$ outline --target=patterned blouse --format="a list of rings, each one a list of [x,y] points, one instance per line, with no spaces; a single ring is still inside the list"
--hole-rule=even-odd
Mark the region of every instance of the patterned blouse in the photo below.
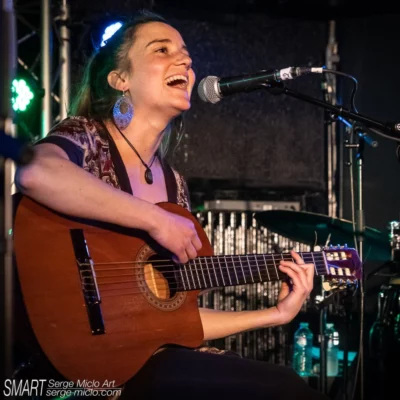
[[[42,143],[52,143],[61,147],[67,154],[70,160],[76,164],[97,177],[107,184],[131,194],[133,194],[128,175],[118,150],[110,134],[102,124],[92,119],[77,116],[75,117],[68,117],[53,127],[46,137],[40,140],[37,144]],[[165,176],[168,197],[168,201],[176,203],[190,211],[190,199],[186,183],[183,177],[165,162],[162,162],[163,171]]]
[[[36,144],[45,143],[51,143],[60,146],[67,154],[70,160],[90,173],[94,175],[106,183],[116,188],[124,191],[133,195],[134,191],[131,187],[128,175],[118,150],[111,136],[102,124],[94,120],[79,116],[73,116],[65,119],[53,127],[46,137],[38,141]],[[179,205],[191,211],[190,198],[186,182],[182,176],[165,162],[162,163],[166,184],[168,197],[168,201]],[[219,354],[229,353],[231,355],[238,354],[212,347],[202,346],[193,350],[204,352],[209,352]]]

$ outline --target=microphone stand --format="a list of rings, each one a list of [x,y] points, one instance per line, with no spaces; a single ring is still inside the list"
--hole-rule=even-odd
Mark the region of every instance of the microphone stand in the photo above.
[[[337,106],[331,104],[306,95],[285,87],[282,82],[269,82],[267,83],[260,84],[260,87],[265,89],[272,94],[277,95],[284,94],[301,100],[325,109],[331,111],[331,118],[346,117],[363,124],[368,128],[375,129],[383,132],[395,139],[400,139],[400,121],[392,123],[385,123],[363,115],[359,113],[355,113],[348,110],[339,105]],[[364,139],[371,143],[375,142],[365,133],[363,133]],[[372,146],[376,148],[376,145]]]
[[[353,133],[357,134],[358,138],[358,143],[346,143],[347,149],[357,148],[357,181],[358,185],[357,190],[357,209],[355,213],[355,226],[354,233],[360,260],[363,261],[365,224],[365,215],[363,207],[363,172],[364,150],[366,143],[372,147],[377,147],[377,142],[372,139],[367,134],[362,124],[369,128],[385,132],[389,137],[400,138],[400,122],[390,123],[384,123],[357,113],[352,112],[340,106],[336,106],[303,94],[288,88],[281,82],[269,82],[261,85],[260,86],[275,95],[285,94],[325,109],[331,112],[331,118],[338,119],[351,127]],[[360,370],[360,400],[364,400],[364,339],[364,297],[365,275],[363,270],[360,281],[360,290],[361,294],[360,305],[360,344],[356,371],[356,378],[358,378],[358,370]],[[347,117],[357,122],[353,126],[343,118]],[[357,384],[357,379],[354,384],[353,395],[354,395]],[[347,381],[347,365],[345,365],[345,377]],[[347,399],[347,387],[345,387],[345,394]],[[325,361],[325,357],[320,359]],[[325,368],[321,369],[325,372]],[[319,324],[322,325],[322,320]],[[324,390],[324,385],[321,386]]]
[[[351,151],[353,148],[357,149],[356,159],[357,161],[357,199],[356,203],[358,207],[354,207],[355,211],[355,227],[354,231],[357,248],[361,262],[363,262],[364,256],[364,248],[365,218],[365,214],[363,206],[363,168],[365,143],[371,147],[376,148],[378,145],[377,141],[372,140],[364,131],[363,127],[358,122],[352,125],[343,118],[338,118],[350,126],[351,138],[356,134],[358,138],[358,143],[351,143],[347,140],[344,146]],[[360,369],[360,399],[364,399],[364,338],[365,292],[365,274],[363,270],[360,281],[360,323],[359,354],[357,359],[356,378]],[[346,397],[347,395],[347,364],[346,366],[346,382],[344,385]],[[350,156],[349,163],[349,167],[352,168],[352,160]],[[357,385],[357,381],[355,381],[353,391],[354,394]],[[348,312],[346,312],[347,319],[349,317]],[[348,330],[348,321],[346,325]]]

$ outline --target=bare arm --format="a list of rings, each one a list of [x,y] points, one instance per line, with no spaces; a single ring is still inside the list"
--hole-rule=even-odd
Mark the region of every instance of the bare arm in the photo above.
[[[241,332],[280,325],[279,320],[279,314],[275,306],[267,309],[250,311],[223,311],[212,309],[200,308],[200,313],[204,334],[204,340],[211,340],[221,338]]]
[[[314,264],[305,264],[301,257],[296,253],[292,251],[292,256],[296,262],[280,261],[280,267],[281,271],[285,272],[292,281],[291,289],[286,282],[283,282],[276,306],[266,309],[250,311],[223,311],[212,309],[200,308],[200,315],[203,327],[204,335],[204,340],[211,340],[228,336],[240,332],[281,325],[288,323],[297,315],[313,287],[314,271]]]
[[[112,187],[71,162],[64,150],[53,144],[45,143],[35,146],[36,156],[34,161],[27,166],[18,168],[16,175],[16,184],[21,192],[42,204],[67,215],[113,223],[123,226],[145,230],[158,242],[178,257],[181,262],[186,262],[189,258],[193,258],[197,255],[196,251],[202,247],[192,222],[185,218],[169,213],[157,206]]]
[[[125,226],[147,230],[151,229],[152,225],[157,216],[158,207],[134,197],[124,192],[115,189],[71,162],[64,150],[53,144],[42,144],[35,147],[36,157],[33,163],[17,170],[16,181],[18,187],[22,193],[55,210],[70,215],[115,223]]]

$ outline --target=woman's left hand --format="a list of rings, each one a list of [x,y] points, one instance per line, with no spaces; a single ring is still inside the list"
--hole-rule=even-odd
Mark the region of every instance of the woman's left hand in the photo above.
[[[298,314],[313,288],[315,266],[312,264],[305,264],[303,260],[297,252],[291,250],[291,254],[295,262],[280,260],[279,270],[287,274],[291,281],[290,284],[284,281],[283,280],[276,307],[279,313],[279,324],[285,324],[289,322]]]

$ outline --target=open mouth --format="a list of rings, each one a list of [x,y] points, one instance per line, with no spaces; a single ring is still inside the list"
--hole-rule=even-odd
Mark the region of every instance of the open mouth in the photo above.
[[[188,85],[188,78],[183,75],[176,75],[169,77],[166,81],[168,86],[170,87],[182,89],[186,90]]]

